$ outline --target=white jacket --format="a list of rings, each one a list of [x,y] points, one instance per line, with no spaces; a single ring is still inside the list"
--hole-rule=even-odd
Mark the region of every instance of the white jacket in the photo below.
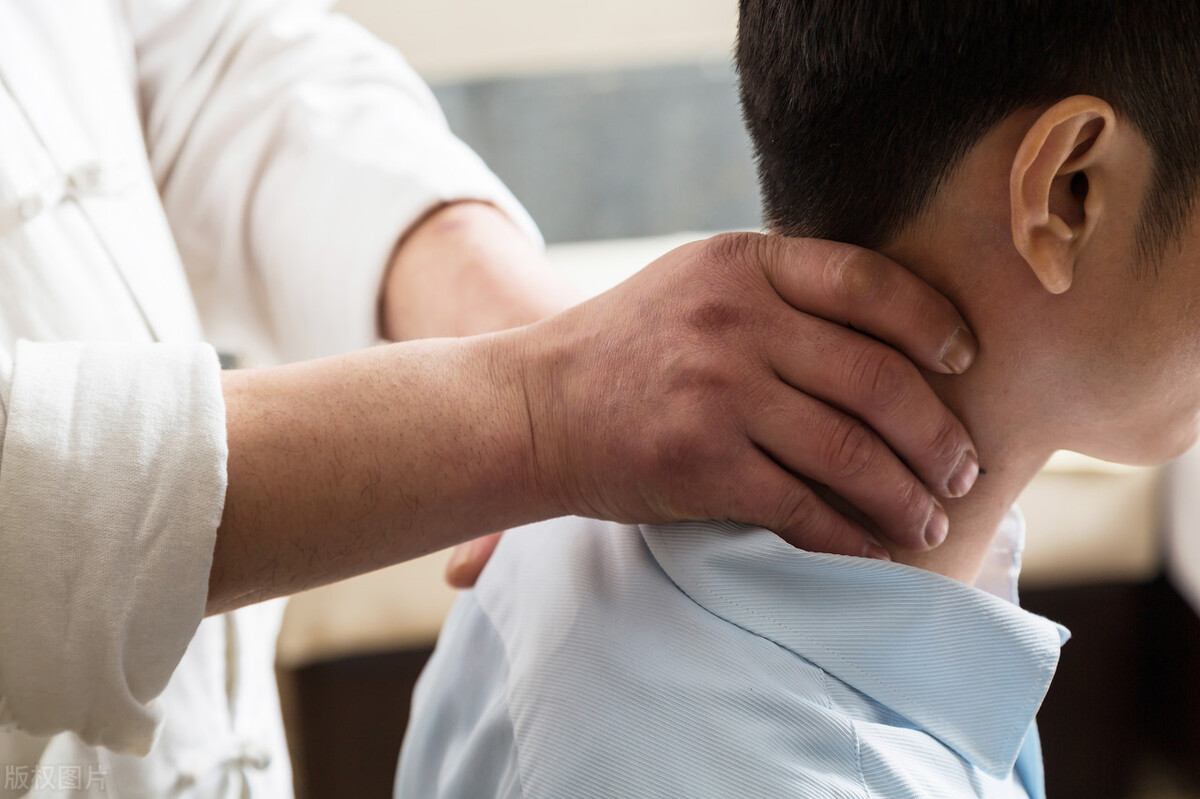
[[[440,201],[474,197],[497,203],[536,237],[532,223],[495,177],[447,128],[431,94],[398,55],[319,3],[254,0],[0,0],[0,723],[1,795],[234,797],[290,795],[291,787],[272,669],[279,602],[202,621],[212,550],[224,498],[226,442],[217,357],[207,340],[256,364],[319,356],[375,343],[375,305],[389,251],[408,226]]]

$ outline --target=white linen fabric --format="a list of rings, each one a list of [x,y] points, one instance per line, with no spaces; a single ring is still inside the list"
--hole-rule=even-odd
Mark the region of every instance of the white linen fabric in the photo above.
[[[255,365],[338,352],[375,344],[378,293],[389,253],[408,227],[441,202],[475,198],[499,205],[536,239],[536,227],[496,178],[448,129],[430,92],[396,53],[318,3],[283,0],[0,0],[0,353],[0,647],[0,796],[288,796],[291,789],[272,666],[281,605],[274,602],[202,621],[213,544],[224,498],[226,453],[224,411],[212,342]]]
[[[565,518],[507,533],[474,590],[463,594],[417,687],[396,781],[397,799],[515,799],[661,797],[729,799],[792,796],[856,799],[997,797],[1045,799],[1035,716],[1055,670],[1066,630],[994,595],[930,572],[893,563],[802,552],[766,531],[722,522],[635,527]],[[999,535],[1020,542],[1022,530]]]

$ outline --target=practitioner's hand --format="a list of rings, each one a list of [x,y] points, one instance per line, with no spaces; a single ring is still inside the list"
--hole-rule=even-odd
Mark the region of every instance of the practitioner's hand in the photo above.
[[[675,249],[608,293],[514,333],[513,364],[523,372],[534,463],[531,481],[557,512],[625,522],[667,522],[684,519],[726,519],[767,527],[799,547],[835,553],[888,557],[869,532],[832,509],[800,477],[828,486],[863,512],[895,544],[919,551],[944,540],[949,523],[935,496],[959,497],[973,486],[979,468],[968,433],[935,396],[914,364],[941,373],[963,372],[975,357],[977,342],[949,301],[888,258],[848,245],[745,233],[723,235]]]

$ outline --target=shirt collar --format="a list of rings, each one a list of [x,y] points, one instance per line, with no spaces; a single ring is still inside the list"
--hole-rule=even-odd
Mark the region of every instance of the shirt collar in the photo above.
[[[666,526],[641,526],[642,535],[661,568],[684,593],[711,613],[794,652],[850,686],[908,718],[988,774],[1001,779],[1010,773],[1057,666],[1061,646],[1070,635],[1063,627],[980,590],[932,572],[889,562],[805,552],[794,548],[766,530],[728,523],[693,522]]]

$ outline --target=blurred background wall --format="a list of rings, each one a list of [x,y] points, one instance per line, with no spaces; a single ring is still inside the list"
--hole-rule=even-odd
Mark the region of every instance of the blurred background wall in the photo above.
[[[700,62],[726,62],[738,13],[735,0],[609,0],[597,3],[579,3],[556,0],[522,0],[503,2],[492,0],[342,0],[336,9],[355,19],[398,48],[428,80],[438,81],[609,68],[624,68]]]
[[[529,209],[549,243],[706,230],[758,227],[760,219],[753,167],[737,107],[734,76],[730,64],[737,8],[734,0],[613,0],[601,3],[552,2],[548,0],[405,2],[347,0],[338,7],[396,46],[433,86],[454,131],[477,150]]]

